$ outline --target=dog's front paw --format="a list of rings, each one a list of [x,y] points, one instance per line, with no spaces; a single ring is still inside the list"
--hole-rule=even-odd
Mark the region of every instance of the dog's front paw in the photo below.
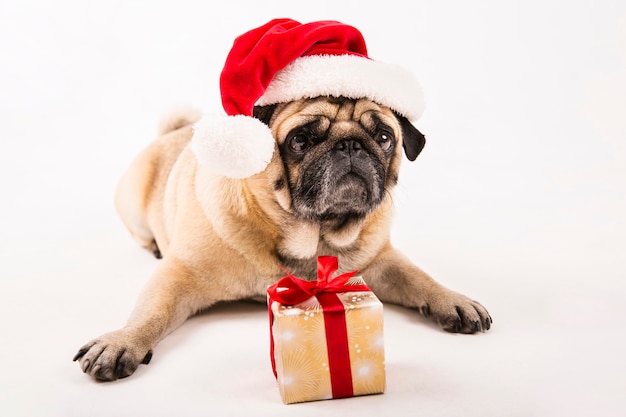
[[[429,303],[419,308],[419,310],[424,316],[431,317],[439,324],[441,328],[448,332],[470,334],[489,330],[493,321],[487,310],[479,303],[463,295],[450,291],[445,291],[437,297],[429,301]]]
[[[151,361],[152,354],[151,350],[139,347],[130,340],[126,332],[121,331],[111,332],[93,340],[81,347],[74,357],[72,361],[78,361],[83,372],[100,381],[112,381],[118,379],[125,378],[133,374],[140,364],[147,364]]]

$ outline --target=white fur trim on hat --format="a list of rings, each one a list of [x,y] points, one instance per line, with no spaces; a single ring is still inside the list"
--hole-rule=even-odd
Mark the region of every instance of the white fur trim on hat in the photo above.
[[[377,61],[354,55],[313,55],[298,58],[276,74],[261,98],[257,101],[256,105],[265,105],[288,102],[293,100],[323,96],[341,96],[355,99],[366,98],[392,109],[412,121],[416,121],[423,113],[424,103],[422,88],[413,75],[402,67]]]
[[[193,126],[193,136],[191,142],[191,149],[200,163],[219,175],[234,178],[245,178],[263,171],[271,161],[275,146],[275,142],[269,127],[259,120],[249,116],[239,115],[234,116],[220,115],[206,115]]]

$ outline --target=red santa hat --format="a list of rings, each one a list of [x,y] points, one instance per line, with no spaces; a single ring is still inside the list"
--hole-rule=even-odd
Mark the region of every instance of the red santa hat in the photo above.
[[[194,125],[192,149],[200,163],[217,173],[228,177],[244,178],[263,171],[271,159],[275,148],[275,141],[268,126],[251,116],[254,106],[282,103],[298,99],[325,96],[346,97],[355,99],[366,98],[388,107],[414,122],[421,116],[424,106],[421,87],[412,74],[401,67],[372,60],[368,56],[365,42],[361,33],[354,27],[335,21],[321,21],[303,24],[291,19],[275,19],[236,38],[224,66],[220,79],[222,102],[226,115],[207,115]]]

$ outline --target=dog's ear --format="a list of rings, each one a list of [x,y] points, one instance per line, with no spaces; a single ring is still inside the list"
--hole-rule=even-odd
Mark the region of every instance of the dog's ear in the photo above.
[[[404,117],[396,113],[396,116],[401,125],[403,140],[403,147],[407,158],[411,161],[415,160],[425,146],[425,136]]]
[[[269,126],[270,121],[273,115],[277,105],[273,104],[274,105],[260,106],[255,106],[253,109],[253,117],[261,121],[265,124]]]

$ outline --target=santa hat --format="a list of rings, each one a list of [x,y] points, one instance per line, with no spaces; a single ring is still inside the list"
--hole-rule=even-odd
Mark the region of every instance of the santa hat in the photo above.
[[[222,102],[226,115],[207,115],[194,125],[192,149],[200,163],[221,175],[236,178],[244,178],[263,171],[271,159],[275,148],[275,141],[268,126],[252,116],[254,106],[282,103],[304,98],[327,96],[344,97],[356,99],[367,98],[390,108],[411,121],[417,120],[422,114],[424,107],[421,87],[412,74],[400,67],[372,60],[368,56],[365,42],[361,33],[354,27],[335,21],[321,21],[303,24],[290,19],[275,19],[236,38],[224,66],[220,79]]]

